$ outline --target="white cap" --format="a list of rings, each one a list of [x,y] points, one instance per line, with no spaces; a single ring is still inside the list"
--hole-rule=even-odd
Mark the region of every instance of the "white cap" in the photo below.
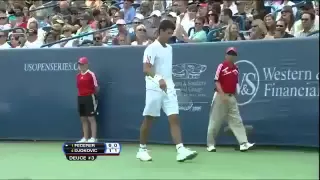
[[[154,10],[150,15],[150,16],[154,16],[161,17],[161,12],[158,10]]]
[[[126,24],[125,20],[121,19],[120,19],[116,21],[116,24],[119,25],[126,25]]]
[[[140,19],[138,20],[143,20],[144,18],[144,16],[142,14],[138,13],[136,13],[135,18]]]
[[[177,17],[177,14],[174,12],[170,12],[169,15],[175,18]]]

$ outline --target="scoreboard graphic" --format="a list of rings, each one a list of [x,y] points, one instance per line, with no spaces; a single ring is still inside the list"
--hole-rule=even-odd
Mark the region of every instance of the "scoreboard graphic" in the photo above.
[[[121,147],[120,143],[65,143],[62,148],[67,160],[72,161],[92,161],[96,160],[97,156],[119,156],[121,151]]]

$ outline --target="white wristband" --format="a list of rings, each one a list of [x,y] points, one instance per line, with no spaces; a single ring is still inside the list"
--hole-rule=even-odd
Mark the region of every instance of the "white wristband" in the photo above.
[[[162,79],[164,78],[160,75],[155,75],[154,77],[154,81],[155,80],[158,82]]]

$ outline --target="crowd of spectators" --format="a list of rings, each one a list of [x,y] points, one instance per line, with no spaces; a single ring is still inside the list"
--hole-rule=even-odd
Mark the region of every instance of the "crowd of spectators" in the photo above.
[[[192,43],[270,39],[285,38],[298,38],[305,37],[319,30],[318,1],[298,1],[294,2],[286,0],[200,0],[142,0],[138,1],[130,0],[63,0],[50,2],[43,0],[10,0],[4,1],[0,0],[0,49],[11,48],[39,48],[43,45],[66,39],[67,40],[45,47],[54,48],[89,46],[139,45],[146,45],[152,42],[157,36],[158,25],[162,19],[169,19],[177,25],[170,43]],[[70,37],[79,37],[74,39]]]

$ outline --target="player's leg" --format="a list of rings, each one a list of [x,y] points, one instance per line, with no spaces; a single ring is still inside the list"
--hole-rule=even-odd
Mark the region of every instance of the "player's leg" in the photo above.
[[[169,124],[170,126],[170,130],[173,142],[176,144],[177,154],[177,161],[182,162],[186,160],[190,160],[194,159],[197,155],[197,152],[184,147],[182,140],[180,121],[178,116],[179,112],[178,100],[177,99],[176,92],[174,91],[169,91],[165,97],[164,95],[162,106],[163,110],[166,114],[168,117]]]
[[[82,143],[88,142],[87,141],[89,138],[89,124],[88,119],[86,115],[85,104],[84,97],[80,97],[79,95],[78,100],[78,110],[80,117],[82,128],[83,134],[83,138],[77,142]]]
[[[97,124],[96,119],[97,105],[97,101],[95,96],[93,95],[89,96],[87,96],[86,109],[86,114],[88,118],[90,124],[91,132],[91,138],[89,139],[88,140],[89,143],[92,143],[97,142]]]
[[[245,151],[252,147],[254,144],[249,143],[247,138],[246,131],[244,126],[240,115],[239,110],[236,99],[233,95],[229,99],[230,103],[229,104],[229,111],[227,116],[227,120],[230,128],[234,134],[238,141],[240,145],[240,151]]]
[[[226,117],[227,112],[228,104],[227,102],[223,102],[220,95],[219,94],[215,92],[214,96],[213,97],[213,101],[211,109],[209,116],[209,121],[207,133],[207,150],[210,152],[215,152],[216,150],[215,146],[216,144],[215,140],[218,134],[220,129],[223,122]]]
[[[151,90],[147,90],[146,93],[145,107],[143,113],[144,119],[141,125],[140,132],[140,144],[138,152],[136,156],[136,157],[142,161],[151,161],[152,159],[148,152],[147,145],[148,135],[153,121],[155,117],[159,117],[160,115],[161,106],[162,92],[155,91]]]

